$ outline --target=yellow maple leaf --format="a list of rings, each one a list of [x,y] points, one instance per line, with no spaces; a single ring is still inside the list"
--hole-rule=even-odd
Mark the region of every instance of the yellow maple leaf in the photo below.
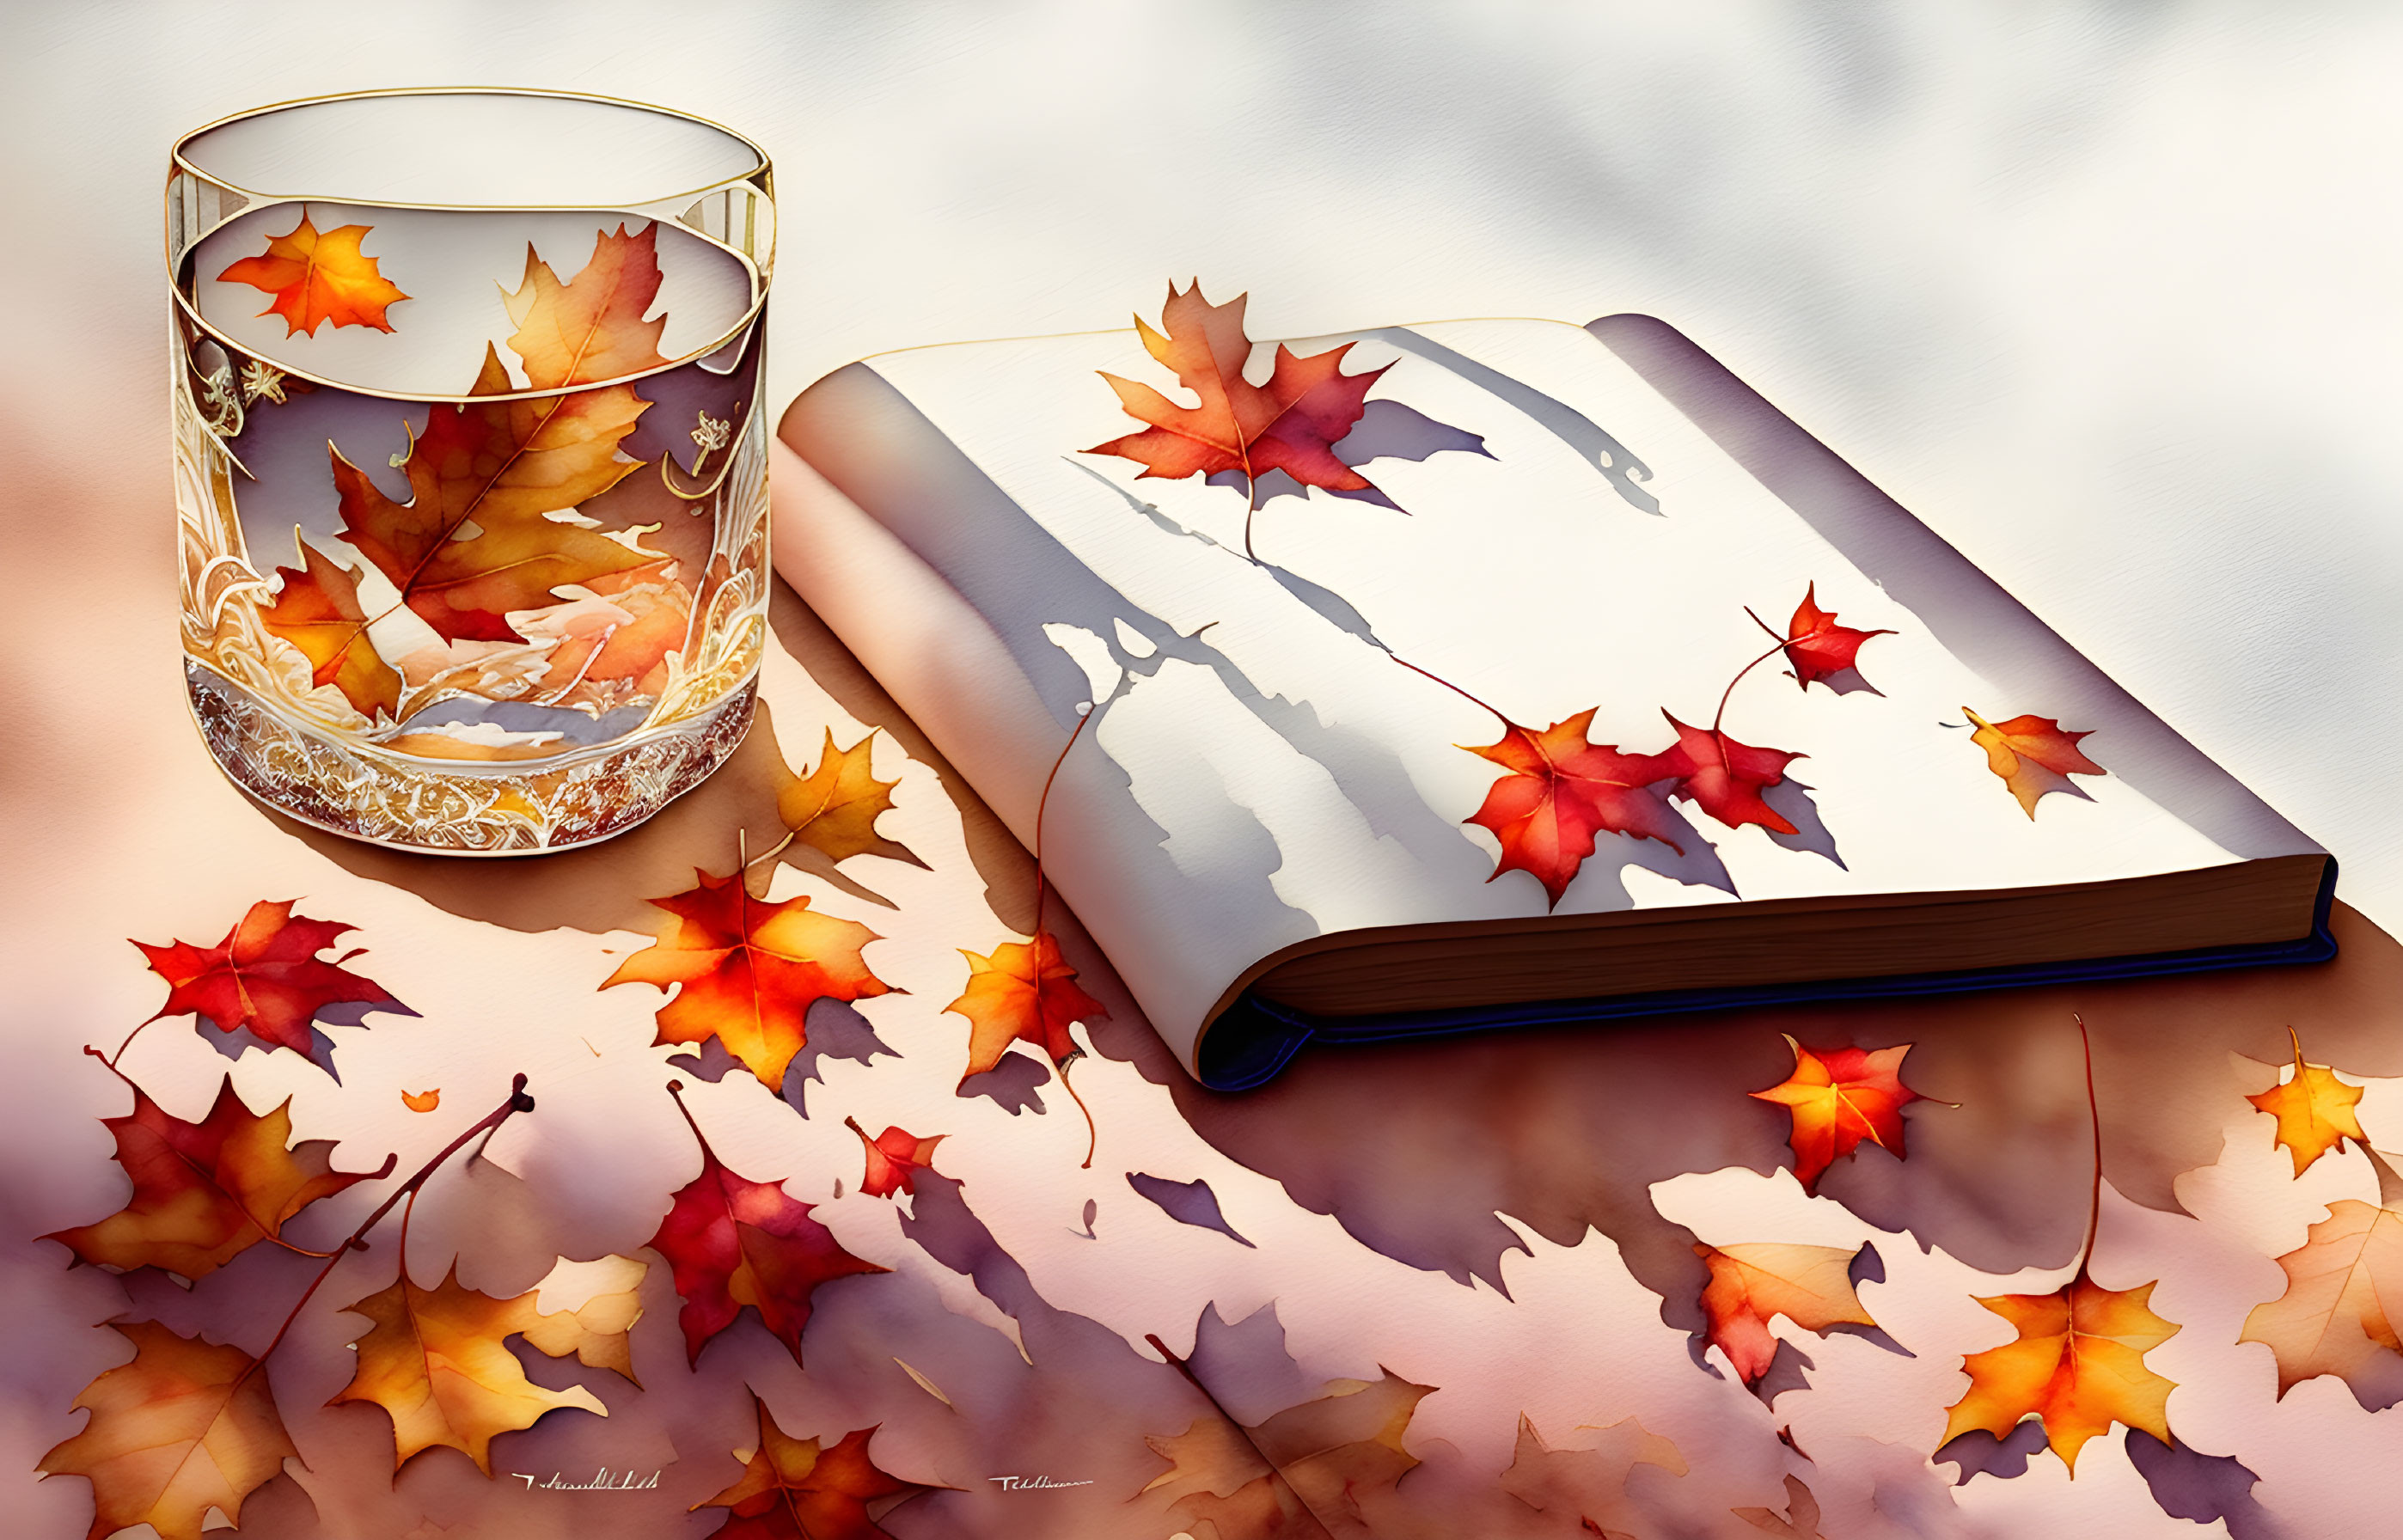
[[[134,1360],[102,1373],[74,1404],[93,1413],[85,1430],[48,1451],[38,1468],[44,1473],[87,1476],[94,1491],[93,1539],[146,1523],[164,1540],[201,1540],[208,1510],[217,1508],[238,1524],[244,1497],[282,1471],[284,1459],[297,1454],[255,1358],[236,1348],[184,1338],[155,1322],[119,1322],[110,1325],[135,1346]]]
[[[640,1312],[632,1298],[647,1263],[610,1256],[595,1264],[562,1264],[535,1291],[505,1300],[460,1286],[454,1268],[435,1289],[421,1288],[403,1272],[391,1286],[347,1308],[374,1324],[356,1342],[357,1367],[351,1383],[327,1404],[364,1401],[382,1407],[394,1422],[396,1468],[425,1449],[440,1446],[460,1450],[490,1477],[490,1441],[502,1433],[526,1428],[550,1410],[574,1406],[606,1417],[606,1408],[583,1386],[554,1392],[531,1382],[505,1340],[513,1334],[552,1357],[574,1353],[589,1366],[613,1368],[632,1379],[624,1335]],[[543,1312],[538,1306],[546,1292],[580,1283],[601,1288],[583,1307]]]
[[[246,284],[275,296],[263,315],[279,314],[287,321],[287,336],[305,332],[313,336],[328,320],[337,326],[366,326],[390,333],[394,329],[384,315],[387,305],[411,298],[381,275],[378,259],[364,256],[360,245],[371,226],[348,224],[321,233],[313,226],[305,204],[294,230],[269,238],[267,253],[236,260],[218,274],[220,282]]]
[[[2294,1075],[2267,1091],[2246,1097],[2252,1104],[2277,1118],[2276,1143],[2288,1150],[2298,1178],[2322,1156],[2340,1146],[2346,1137],[2368,1145],[2355,1110],[2364,1088],[2341,1083],[2328,1066],[2305,1063],[2298,1036],[2290,1025],[2294,1055]]]
[[[639,236],[628,236],[625,227],[598,233],[592,256],[575,280],[563,284],[529,243],[523,281],[517,291],[503,295],[507,313],[520,329],[507,340],[523,362],[532,389],[554,389],[608,381],[658,368],[668,361],[656,348],[667,318],[643,319],[662,283],[655,248],[659,226],[654,222]]]
[[[1980,1297],[1978,1302],[2012,1324],[2020,1337],[2008,1344],[1964,1357],[1971,1387],[1951,1410],[1944,1443],[1971,1429],[1983,1429],[2001,1439],[2029,1415],[2041,1418],[2051,1448],[2072,1470],[2081,1446],[2116,1422],[2171,1443],[2164,1406],[2174,1383],[2145,1367],[2142,1355],[2183,1329],[2149,1310],[2153,1282],[2126,1291],[2104,1290],[2081,1270],[2068,1284],[2049,1294]]]
[[[2288,1287],[2281,1298],[2257,1306],[2248,1315],[2239,1340],[2270,1346],[2278,1367],[2280,1398],[2298,1382],[2322,1375],[2336,1375],[2360,1392],[2368,1386],[2363,1376],[2382,1353],[2403,1353],[2397,1320],[2403,1319],[2403,1182],[2385,1158],[2371,1151],[2370,1158],[2380,1176],[2382,1206],[2347,1199],[2327,1205],[2327,1218],[2311,1228],[2305,1244],[2277,1259],[2288,1277]]]
[[[838,862],[856,854],[872,853],[923,865],[907,848],[876,833],[875,819],[893,806],[890,794],[900,781],[877,781],[870,767],[873,731],[848,748],[839,748],[828,728],[820,762],[807,774],[783,788],[778,797],[778,811],[795,839],[813,847]]]

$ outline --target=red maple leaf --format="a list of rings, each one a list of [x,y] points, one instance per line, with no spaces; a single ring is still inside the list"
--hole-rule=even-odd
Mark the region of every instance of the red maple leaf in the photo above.
[[[1856,655],[1860,646],[1873,636],[1896,633],[1890,630],[1862,630],[1836,625],[1836,612],[1821,610],[1815,603],[1815,583],[1806,588],[1806,595],[1790,620],[1783,651],[1801,689],[1813,683],[1856,667]]]
[[[1795,1055],[1795,1069],[1785,1081],[1750,1096],[1789,1107],[1793,1120],[1789,1142],[1796,1157],[1796,1175],[1808,1193],[1837,1158],[1851,1156],[1864,1138],[1901,1158],[1905,1157],[1905,1125],[1900,1109],[1923,1096],[1899,1082],[1899,1065],[1912,1045],[1907,1044],[1870,1050],[1849,1047],[1813,1051],[1789,1035],[1785,1039]]]
[[[812,1311],[812,1295],[817,1285],[848,1275],[889,1271],[845,1251],[826,1226],[810,1216],[813,1206],[790,1199],[777,1183],[752,1181],[722,1165],[695,1126],[703,1159],[699,1176],[676,1193],[650,1245],[671,1262],[676,1291],[685,1303],[679,1317],[692,1365],[706,1343],[731,1325],[745,1306],[756,1309],[763,1325],[801,1362],[801,1335]]]
[[[890,1534],[869,1518],[868,1505],[925,1491],[920,1484],[905,1481],[874,1465],[868,1448],[877,1426],[853,1430],[829,1446],[823,1438],[797,1439],[783,1431],[755,1394],[759,1436],[740,1480],[695,1507],[718,1506],[731,1511],[710,1540],[874,1540]]]
[[[1804,755],[1743,744],[1720,728],[1696,728],[1663,712],[1680,740],[1676,745],[1655,758],[1660,775],[1676,778],[1668,795],[1696,803],[1704,812],[1731,829],[1754,823],[1779,834],[1796,834],[1796,826],[1760,799],[1759,791],[1781,783],[1786,765]]]
[[[1527,870],[1541,882],[1555,906],[1603,831],[1657,839],[1684,853],[1678,836],[1686,826],[1649,784],[1684,771],[1665,756],[1629,755],[1587,740],[1595,707],[1536,732],[1506,720],[1502,740],[1490,746],[1459,745],[1507,768],[1478,812],[1463,822],[1487,827],[1503,847],[1492,880],[1511,869]]]
[[[1186,292],[1171,288],[1161,315],[1165,334],[1134,318],[1143,344],[1200,400],[1197,407],[1181,406],[1150,386],[1103,372],[1128,413],[1151,426],[1085,452],[1124,456],[1145,465],[1142,476],[1174,479],[1234,470],[1251,480],[1278,468],[1303,485],[1337,491],[1368,490],[1373,484],[1331,452],[1364,414],[1366,393],[1385,369],[1353,375],[1341,374],[1340,363],[1352,343],[1302,358],[1279,344],[1271,375],[1264,385],[1251,385],[1243,372],[1255,347],[1243,329],[1245,297],[1214,307],[1202,295],[1197,282]]]
[[[922,1138],[892,1125],[872,1140],[855,1120],[847,1117],[844,1123],[857,1134],[866,1148],[866,1169],[860,1189],[870,1196],[886,1197],[897,1190],[914,1196],[914,1182],[917,1172],[930,1170],[934,1148],[947,1134]]]
[[[2056,719],[2026,715],[1993,723],[1965,706],[1963,713],[1975,727],[1972,742],[1987,752],[1990,770],[2004,781],[2032,821],[2039,798],[2058,791],[2083,798],[2089,795],[2068,779],[2071,774],[2104,775],[2109,772],[2088,757],[2078,745],[2093,729],[2068,731],[2061,728]]]
[[[374,981],[337,965],[357,952],[330,963],[316,956],[354,925],[291,916],[294,901],[257,902],[220,944],[205,948],[176,940],[160,947],[133,941],[172,992],[152,1020],[192,1013],[227,1034],[245,1027],[270,1047],[285,1047],[307,1056],[312,1048],[311,1024],[318,1010],[343,1002],[398,1007],[399,1003]]]

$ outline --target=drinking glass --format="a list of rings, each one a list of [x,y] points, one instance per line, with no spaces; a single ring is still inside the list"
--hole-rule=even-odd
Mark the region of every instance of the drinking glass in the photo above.
[[[766,627],[768,516],[761,341],[775,230],[769,160],[757,146],[723,127],[661,108],[589,96],[506,90],[419,90],[322,97],[243,112],[193,132],[174,146],[166,196],[183,643],[190,707],[212,755],[238,786],[269,808],[318,828],[396,848],[462,854],[531,853],[583,845],[629,829],[708,776],[747,730]]]

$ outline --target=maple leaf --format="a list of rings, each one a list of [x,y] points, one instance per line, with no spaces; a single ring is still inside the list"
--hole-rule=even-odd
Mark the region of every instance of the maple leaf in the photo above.
[[[506,616],[550,604],[556,589],[660,562],[664,556],[590,527],[547,517],[574,509],[646,463],[620,457],[618,447],[649,405],[625,385],[612,385],[550,397],[432,405],[401,466],[410,487],[410,501],[396,503],[335,448],[328,451],[343,523],[341,538],[362,551],[398,590],[404,603],[446,640],[522,640]],[[472,395],[496,395],[515,388],[490,344]]]
[[[2367,1150],[2367,1136],[2359,1124],[2356,1109],[2364,1089],[2340,1082],[2328,1066],[2306,1064],[2300,1052],[2299,1036],[2289,1028],[2294,1050],[2294,1075],[2267,1091],[2245,1098],[2258,1109],[2273,1115],[2277,1122],[2276,1142],[2288,1150],[2298,1178],[2320,1158],[2351,1138]]]
[[[893,807],[890,793],[900,782],[875,780],[870,768],[873,731],[847,749],[839,749],[828,728],[820,761],[808,774],[784,788],[778,798],[778,812],[795,838],[839,862],[855,854],[871,853],[916,863],[916,858],[902,845],[880,836],[874,826],[877,817]]]
[[[2183,1329],[2148,1309],[2154,1282],[2125,1291],[2104,1289],[2081,1270],[2069,1283],[2049,1294],[1980,1297],[1977,1302],[2011,1323],[2020,1335],[2013,1342],[1963,1358],[1970,1388],[1952,1409],[1942,1443],[1974,1428],[2004,1439],[2027,1416],[2041,1418],[2051,1449],[2072,1471],[2081,1446],[2116,1422],[2171,1442],[2164,1404],[2174,1383],[2145,1367],[2142,1355]]]
[[[590,1366],[611,1367],[632,1379],[624,1335],[640,1312],[632,1302],[646,1263],[615,1256],[611,1287],[580,1309],[540,1312],[538,1297],[560,1275],[557,1270],[535,1290],[504,1300],[459,1285],[454,1266],[437,1288],[424,1289],[408,1277],[405,1264],[392,1286],[346,1308],[374,1323],[354,1343],[358,1360],[353,1380],[328,1403],[367,1402],[382,1408],[393,1421],[396,1468],[424,1450],[439,1446],[460,1450],[490,1478],[490,1440],[500,1434],[528,1427],[550,1410],[572,1406],[606,1417],[606,1408],[583,1386],[553,1391],[532,1383],[505,1340],[513,1334],[552,1357],[574,1353]]]
[[[1836,613],[1818,608],[1813,582],[1789,621],[1783,650],[1800,688],[1807,689],[1810,685],[1855,667],[1858,648],[1873,636],[1896,633],[1885,629],[1867,631],[1836,625]]]
[[[364,256],[360,243],[373,227],[349,224],[320,233],[311,222],[305,204],[294,230],[269,238],[265,254],[239,259],[221,271],[217,281],[249,284],[276,297],[260,315],[279,314],[287,321],[287,336],[304,332],[313,336],[328,320],[337,326],[364,326],[393,332],[384,312],[390,304],[410,298],[380,274],[379,259]]]
[[[1748,1095],[1790,1108],[1792,1127],[1788,1142],[1796,1156],[1796,1175],[1806,1192],[1815,1192],[1816,1184],[1836,1158],[1852,1156],[1864,1139],[1888,1150],[1898,1159],[1906,1157],[1902,1107],[1924,1097],[1899,1082],[1899,1065],[1913,1044],[1866,1050],[1854,1046],[1815,1051],[1785,1035],[1795,1056],[1795,1068],[1785,1082]]]
[[[295,900],[255,903],[221,943],[207,949],[176,940],[161,947],[133,942],[171,989],[169,998],[152,1019],[195,1014],[226,1034],[245,1028],[263,1043],[309,1055],[313,1046],[311,1023],[319,1010],[340,1002],[403,1008],[377,983],[316,956],[354,925],[292,916]]]
[[[1046,1053],[1056,1067],[1063,1067],[1083,1053],[1069,1030],[1074,1023],[1108,1020],[1106,1009],[1076,984],[1076,971],[1065,964],[1055,937],[1039,928],[1031,942],[1005,942],[987,957],[961,949],[971,971],[966,989],[945,1011],[964,1015],[971,1023],[969,1060],[962,1080],[994,1067],[1012,1043],[1023,1040]]]
[[[85,1475],[93,1486],[96,1511],[89,1540],[148,1523],[162,1540],[200,1540],[211,1507],[238,1525],[243,1498],[282,1471],[285,1458],[298,1455],[256,1359],[236,1348],[182,1337],[155,1322],[115,1322],[108,1325],[135,1346],[134,1359],[103,1373],[77,1396],[75,1406],[93,1413],[83,1431],[49,1450],[38,1465],[43,1474]]]
[[[404,1103],[411,1112],[427,1113],[436,1110],[439,1105],[440,1090],[437,1088],[424,1092],[411,1093],[404,1089],[400,1094]]]
[[[1676,745],[1654,758],[1660,775],[1676,778],[1668,796],[1695,802],[1703,812],[1732,829],[1751,823],[1779,834],[1797,834],[1797,827],[1760,798],[1759,792],[1783,781],[1786,765],[1804,755],[1743,744],[1720,728],[1696,728],[1663,712],[1680,740]]]
[[[2083,798],[2088,795],[2069,780],[2070,773],[2104,775],[2109,772],[2085,756],[2077,744],[2091,731],[2063,731],[2055,719],[2024,715],[1998,723],[1990,722],[1965,706],[1963,713],[1976,728],[1971,741],[1986,751],[1991,771],[2004,781],[2032,821],[2038,798],[2049,793],[2062,792]]]
[[[522,361],[532,389],[554,389],[597,382],[654,369],[669,362],[656,348],[667,318],[642,319],[656,298],[661,281],[656,248],[658,226],[655,220],[638,236],[629,236],[622,222],[615,232],[598,232],[593,253],[573,282],[563,284],[529,243],[521,286],[504,298],[509,318],[521,328],[507,341]]]
[[[869,1517],[868,1505],[888,1498],[905,1498],[926,1489],[876,1467],[868,1450],[876,1425],[852,1431],[829,1448],[817,1438],[797,1439],[783,1432],[755,1394],[759,1440],[740,1480],[692,1508],[714,1506],[730,1509],[729,1519],[712,1534],[733,1540],[870,1540],[889,1534]]]
[[[1402,1444],[1417,1404],[1436,1387],[1415,1384],[1382,1368],[1379,1381],[1329,1380],[1318,1397],[1286,1408],[1259,1424],[1240,1427],[1219,1414],[1198,1419],[1181,1435],[1145,1440],[1174,1467],[1143,1489],[1192,1485],[1174,1509],[1192,1521],[1210,1520],[1225,1534],[1272,1533],[1305,1509],[1315,1515],[1345,1514],[1357,1519],[1359,1491],[1392,1485],[1420,1463]]]
[[[696,869],[697,887],[649,902],[672,915],[653,945],[625,959],[601,988],[632,982],[682,986],[657,1014],[659,1045],[720,1040],[772,1092],[780,1092],[787,1065],[805,1044],[807,1009],[819,998],[848,1002],[889,992],[860,956],[865,944],[881,938],[859,923],[810,910],[807,895],[774,903],[751,897],[740,870],[723,879]]]
[[[1489,828],[1502,844],[1493,881],[1509,869],[1524,870],[1537,878],[1555,906],[1604,831],[1656,839],[1683,853],[1678,835],[1691,832],[1649,784],[1679,771],[1660,756],[1627,755],[1587,740],[1595,707],[1536,732],[1506,720],[1502,739],[1490,746],[1458,745],[1504,767],[1509,772],[1495,782],[1478,812],[1463,822]]]
[[[313,686],[335,685],[356,710],[370,717],[396,715],[402,681],[399,674],[375,651],[366,630],[369,618],[358,597],[359,571],[340,566],[306,542],[299,542],[305,569],[277,568],[280,587],[272,605],[263,608],[260,620],[271,632],[294,645],[311,664]]]
[[[1708,1268],[1709,1280],[1701,1297],[1710,1343],[1720,1348],[1747,1387],[1757,1385],[1770,1369],[1777,1341],[1767,1327],[1771,1317],[1782,1314],[1798,1325],[1823,1335],[1837,1324],[1877,1325],[1858,1299],[1848,1272],[1861,1250],[1790,1243],[1749,1243],[1717,1247],[1698,1243],[1693,1248]]]
[[[866,1149],[866,1171],[860,1189],[869,1196],[886,1197],[898,1190],[914,1196],[916,1172],[931,1169],[934,1148],[947,1134],[921,1138],[892,1125],[872,1140],[855,1120],[846,1117],[845,1124],[859,1136]]]
[[[684,1307],[679,1317],[692,1365],[707,1342],[732,1325],[745,1306],[756,1310],[763,1325],[801,1362],[801,1336],[812,1311],[812,1294],[819,1284],[842,1277],[892,1270],[848,1254],[823,1224],[811,1216],[813,1206],[791,1199],[777,1183],[751,1181],[721,1164],[703,1138],[701,1173],[676,1194],[650,1245],[669,1260]]]
[[[1582,1532],[1614,1540],[1627,1540],[1641,1519],[1624,1489],[1635,1464],[1650,1464],[1681,1477],[1688,1473],[1688,1464],[1673,1440],[1651,1434],[1632,1417],[1604,1428],[1583,1427],[1577,1432],[1600,1434],[1600,1441],[1589,1448],[1550,1448],[1538,1435],[1531,1420],[1521,1412],[1512,1464],[1500,1476],[1501,1488],[1538,1512],[1574,1518]]]
[[[1340,373],[1340,362],[1354,343],[1302,358],[1279,344],[1268,383],[1255,386],[1243,375],[1254,346],[1243,330],[1246,296],[1215,307],[1203,298],[1197,281],[1187,292],[1171,287],[1162,313],[1163,333],[1134,318],[1146,349],[1197,396],[1198,407],[1180,406],[1151,387],[1103,372],[1128,414],[1152,426],[1084,451],[1126,457],[1146,466],[1140,476],[1176,479],[1234,470],[1255,482],[1269,470],[1283,470],[1302,485],[1335,491],[1370,490],[1372,484],[1331,451],[1364,414],[1366,393],[1385,369],[1353,375]]]
[[[80,1262],[127,1269],[153,1266],[191,1280],[202,1278],[261,1240],[281,1239],[283,1226],[313,1201],[389,1172],[339,1172],[330,1170],[331,1141],[311,1140],[287,1149],[290,1098],[264,1116],[253,1115],[236,1095],[229,1075],[223,1079],[211,1112],[197,1125],[168,1115],[136,1086],[132,1114],[102,1120],[117,1141],[115,1157],[132,1182],[132,1193],[122,1210],[95,1224],[47,1235],[69,1247]]]
[[[2403,1310],[2392,1302],[2403,1298],[2403,1181],[2385,1157],[2368,1152],[2381,1186],[2380,1204],[2343,1199],[2327,1205],[2327,1218],[2311,1227],[2304,1245],[2276,1259],[2289,1280],[2285,1294],[2250,1311],[2238,1341],[2269,1345],[2278,1367],[2278,1397],[2303,1380],[2327,1374],[2343,1379],[2368,1406],[2372,1371],[2382,1353],[2403,1353]]]

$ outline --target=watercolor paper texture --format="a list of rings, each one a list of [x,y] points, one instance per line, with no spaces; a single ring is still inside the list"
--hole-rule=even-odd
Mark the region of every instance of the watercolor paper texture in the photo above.
[[[1285,473],[1162,476],[1096,446],[1130,425],[1098,373],[1174,382],[1129,332],[904,351],[839,372],[803,396],[786,434],[849,497],[788,497],[782,565],[1031,846],[1039,788],[1082,713],[1094,715],[1052,782],[1041,833],[1045,867],[1181,1058],[1246,972],[1285,947],[1354,929],[1778,899],[2027,888],[2169,873],[2319,850],[1897,509],[1789,505],[1592,334],[1543,321],[1480,321],[1288,343],[1303,358],[1348,345],[1340,368],[1374,378],[1361,426],[1333,446],[1369,489],[1305,489]],[[1493,742],[1502,717],[1534,731],[1590,709],[1590,742],[1658,757],[1685,742],[1668,718],[1789,756],[1749,814],[1688,790],[1665,760],[1632,780],[1672,789],[1640,822],[1604,824],[1586,858],[1539,877],[1474,819],[1496,782],[1493,760],[1462,749]],[[2032,817],[1975,741],[1980,725],[2026,715],[2077,732],[2087,770]],[[1778,643],[1805,595],[1862,633],[1857,663],[1803,688]],[[1257,385],[1272,368],[1266,345],[1250,360]]]

